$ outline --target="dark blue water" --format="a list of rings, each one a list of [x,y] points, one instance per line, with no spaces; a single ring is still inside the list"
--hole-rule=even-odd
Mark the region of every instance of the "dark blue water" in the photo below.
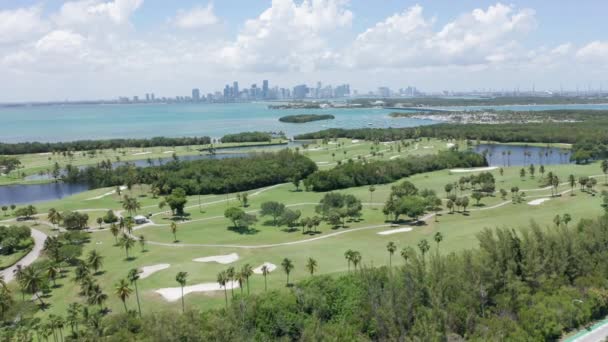
[[[58,183],[17,185],[0,186],[0,205],[21,204],[28,204],[32,203],[59,199],[86,191],[91,188],[85,184],[71,184],[59,182]],[[178,159],[188,161],[192,160],[238,158],[251,156],[253,153],[219,153],[217,154],[211,154],[182,156]],[[128,162],[138,167],[148,167],[149,165],[146,159]],[[29,180],[34,179],[49,179],[47,175],[32,175],[25,178]],[[125,162],[117,162],[113,164],[114,167],[127,164]],[[163,158],[163,163],[173,160],[172,158]],[[158,160],[154,160],[154,165],[158,165]],[[283,144],[282,148],[286,147]]]
[[[503,167],[510,166],[527,166],[531,164],[540,165],[545,165],[566,164],[570,163],[570,155],[571,153],[569,149],[563,149],[552,147],[544,147],[520,145],[483,144],[482,144],[474,148],[475,152],[484,154],[485,150],[486,159],[490,166],[499,166]]]

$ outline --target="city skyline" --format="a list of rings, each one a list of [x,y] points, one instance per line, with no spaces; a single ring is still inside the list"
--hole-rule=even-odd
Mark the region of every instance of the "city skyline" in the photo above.
[[[48,0],[7,0],[0,5],[0,77],[10,81],[0,84],[0,102],[80,100],[117,98],[126,94],[144,94],[154,89],[156,94],[187,94],[195,86],[206,94],[228,79],[238,79],[241,86],[257,83],[264,93],[262,80],[266,79],[282,85],[314,84],[320,79],[323,83],[348,84],[362,93],[375,92],[380,87],[400,88],[412,84],[428,92],[467,91],[478,89],[599,89],[608,86],[608,39],[605,35],[607,25],[602,16],[608,9],[608,3],[596,1],[555,5],[552,1],[515,1],[507,3],[492,1],[441,4],[427,1],[385,1],[381,7],[362,0],[270,0],[251,3],[235,0],[217,2],[186,0],[177,4],[156,0],[84,0],[70,1]]]

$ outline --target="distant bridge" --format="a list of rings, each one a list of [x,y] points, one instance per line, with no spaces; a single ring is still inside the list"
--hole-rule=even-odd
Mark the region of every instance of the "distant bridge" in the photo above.
[[[444,109],[433,108],[421,107],[384,107],[384,109],[397,110],[417,111],[417,112],[438,113],[445,113],[456,112],[456,110]]]

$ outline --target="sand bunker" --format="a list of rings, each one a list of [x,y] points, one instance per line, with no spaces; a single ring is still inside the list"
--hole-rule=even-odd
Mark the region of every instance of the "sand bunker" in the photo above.
[[[150,154],[153,152],[149,152],[150,151],[146,152],[142,152],[134,153],[131,155],[143,155]]]
[[[450,172],[457,173],[475,172],[484,171],[489,171],[497,169],[499,167],[493,166],[489,167],[481,167],[477,168],[457,169],[451,169]]]
[[[396,229],[388,230],[376,233],[379,235],[389,235],[399,233],[412,231],[412,228],[410,227],[403,227],[405,228],[400,228]]]
[[[390,157],[390,160],[392,160],[400,157],[400,155],[398,155]]]
[[[98,196],[86,199],[87,201],[91,200],[95,200],[103,198],[107,196],[108,196],[112,195],[116,193],[116,190],[113,190],[111,191]],[[120,186],[120,190],[126,190],[127,188],[127,186]]]
[[[322,165],[327,164],[329,164],[329,162],[325,162],[324,161],[320,162],[316,162],[316,164]]]
[[[263,274],[262,267],[265,266],[267,267],[269,273],[273,271],[277,268],[277,266],[273,264],[268,262],[264,262],[263,264],[258,267],[254,269],[253,268],[253,273],[256,274]]]
[[[356,144],[354,143],[358,143],[361,141],[356,139],[354,140],[352,140],[351,143]]]
[[[46,152],[42,153],[38,153],[38,155],[42,156],[46,155],[50,155],[53,153],[49,152]]]
[[[172,153],[176,152],[172,150],[171,151],[167,151],[163,152],[165,154]]]
[[[455,146],[455,144],[453,143],[447,143],[446,146],[447,148],[451,148]]]
[[[536,206],[541,204],[545,202],[550,200],[550,198],[541,198],[539,199],[533,200],[527,203],[529,205]]]
[[[193,259],[193,261],[198,262],[215,262],[223,264],[229,264],[234,262],[238,260],[239,258],[238,254],[236,253],[230,253],[232,254],[224,255],[212,256]]]
[[[170,267],[170,264],[157,264],[157,265],[141,267],[140,278],[140,279],[144,279],[148,277],[154,273],[168,268]]]
[[[218,283],[202,283],[197,285],[185,286],[183,289],[183,295],[185,296],[190,293],[201,292],[210,292],[224,290],[224,288]],[[172,288],[164,288],[154,291],[159,294],[166,300],[170,302],[176,301],[182,298],[182,287],[174,287]],[[226,284],[226,289],[230,290],[230,289],[239,287],[238,282],[230,282]]]

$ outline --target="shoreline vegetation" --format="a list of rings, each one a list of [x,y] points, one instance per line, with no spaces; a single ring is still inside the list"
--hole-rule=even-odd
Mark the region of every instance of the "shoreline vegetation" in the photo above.
[[[388,115],[392,118],[409,118],[426,120],[430,120],[443,123],[460,124],[505,124],[510,123],[517,124],[540,123],[574,123],[581,122],[586,118],[577,111],[562,110],[532,111],[482,110],[484,111],[456,111],[450,112],[446,111],[441,113],[435,112],[393,112]],[[590,112],[588,116],[593,117],[597,116],[597,113]],[[602,111],[599,115],[606,115],[608,112]]]
[[[279,118],[279,122],[292,123],[304,123],[318,121],[327,120],[331,120],[335,119],[335,116],[330,114],[301,114],[297,115],[290,115]]]
[[[368,98],[346,99],[340,102],[318,101],[294,101],[278,105],[269,105],[268,109],[315,109],[338,108],[372,108],[376,107],[385,108],[412,108],[421,107],[421,111],[425,108],[442,107],[487,106],[522,106],[545,105],[577,105],[608,104],[608,98],[602,97],[590,97],[586,98],[576,97],[550,96],[536,96],[532,97],[510,96],[503,97],[481,98],[472,98],[468,99],[460,98],[439,98],[435,97],[403,98]]]

